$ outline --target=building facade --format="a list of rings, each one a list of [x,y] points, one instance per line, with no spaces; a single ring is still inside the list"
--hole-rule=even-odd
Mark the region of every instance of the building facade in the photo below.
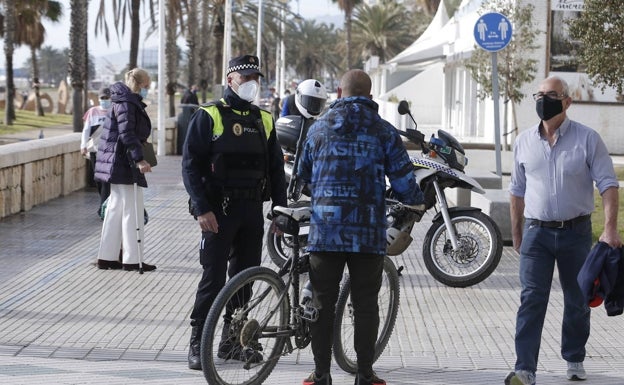
[[[420,128],[427,135],[442,127],[464,143],[495,144],[494,105],[491,99],[481,100],[476,97],[480,88],[462,62],[477,48],[474,36],[474,28],[479,16],[482,0],[464,0],[453,17],[449,19],[443,3],[426,31],[410,47],[385,63],[377,63],[374,59],[367,62],[366,69],[373,79],[373,95],[380,104],[385,117],[399,126],[409,124],[396,113],[396,103],[403,99],[408,100]],[[538,122],[534,102],[531,96],[537,89],[541,80],[550,75],[558,75],[568,81],[574,102],[568,111],[569,117],[593,128],[599,132],[612,154],[624,154],[624,136],[619,131],[624,118],[624,104],[614,90],[608,88],[603,94],[591,81],[583,71],[583,66],[574,55],[575,42],[569,37],[564,20],[582,13],[583,0],[516,0],[523,6],[529,4],[534,6],[533,24],[539,31],[535,43],[539,47],[530,54],[538,63],[534,81],[523,86],[524,99],[516,105],[515,111],[501,99],[499,105],[501,143],[511,145],[517,133],[513,128],[515,115],[519,132]]]

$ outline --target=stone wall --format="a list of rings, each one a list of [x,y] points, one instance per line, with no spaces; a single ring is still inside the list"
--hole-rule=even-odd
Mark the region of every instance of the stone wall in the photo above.
[[[83,188],[87,185],[86,179],[87,165],[85,158],[79,153],[80,133],[72,133],[67,135],[8,144],[0,146],[0,218],[28,210],[34,206]]]

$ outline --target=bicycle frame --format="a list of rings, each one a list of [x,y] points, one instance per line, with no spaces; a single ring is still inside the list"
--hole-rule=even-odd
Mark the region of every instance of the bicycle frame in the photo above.
[[[280,270],[277,272],[280,277],[288,276],[285,285],[285,290],[281,293],[277,302],[270,311],[267,317],[260,324],[262,332],[258,338],[295,337],[299,335],[309,338],[309,333],[305,329],[305,319],[301,317],[302,311],[302,307],[300,304],[300,294],[299,276],[303,273],[300,258],[299,232],[300,224],[297,222],[296,231],[292,234],[294,238],[293,245],[293,254]],[[289,328],[285,330],[272,330],[266,327],[270,320],[277,312],[281,303],[289,297],[287,295],[289,288],[292,288],[291,302],[289,310],[291,317]],[[286,342],[285,349],[287,354],[295,350],[289,338]],[[259,303],[270,293],[270,289],[268,289],[259,296]]]

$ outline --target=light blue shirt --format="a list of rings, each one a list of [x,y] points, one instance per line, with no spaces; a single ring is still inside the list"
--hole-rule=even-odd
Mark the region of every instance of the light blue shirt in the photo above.
[[[534,126],[518,135],[514,145],[514,163],[509,190],[513,196],[524,197],[524,217],[546,221],[563,221],[594,212],[594,182],[600,194],[610,187],[619,186],[607,148],[597,132],[586,126],[566,118],[560,127],[554,144],[551,148],[546,138],[540,136],[539,125]]]

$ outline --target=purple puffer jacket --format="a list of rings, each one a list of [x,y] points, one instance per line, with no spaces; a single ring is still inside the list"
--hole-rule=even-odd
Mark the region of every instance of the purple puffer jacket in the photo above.
[[[132,167],[131,162],[135,163],[143,160],[143,155],[141,143],[146,141],[151,132],[151,122],[145,110],[146,105],[142,101],[142,97],[138,94],[132,92],[128,86],[121,82],[110,85],[112,106],[104,122],[96,157],[95,180],[117,184],[132,184],[136,181],[139,186],[147,187],[146,177],[136,168]]]

